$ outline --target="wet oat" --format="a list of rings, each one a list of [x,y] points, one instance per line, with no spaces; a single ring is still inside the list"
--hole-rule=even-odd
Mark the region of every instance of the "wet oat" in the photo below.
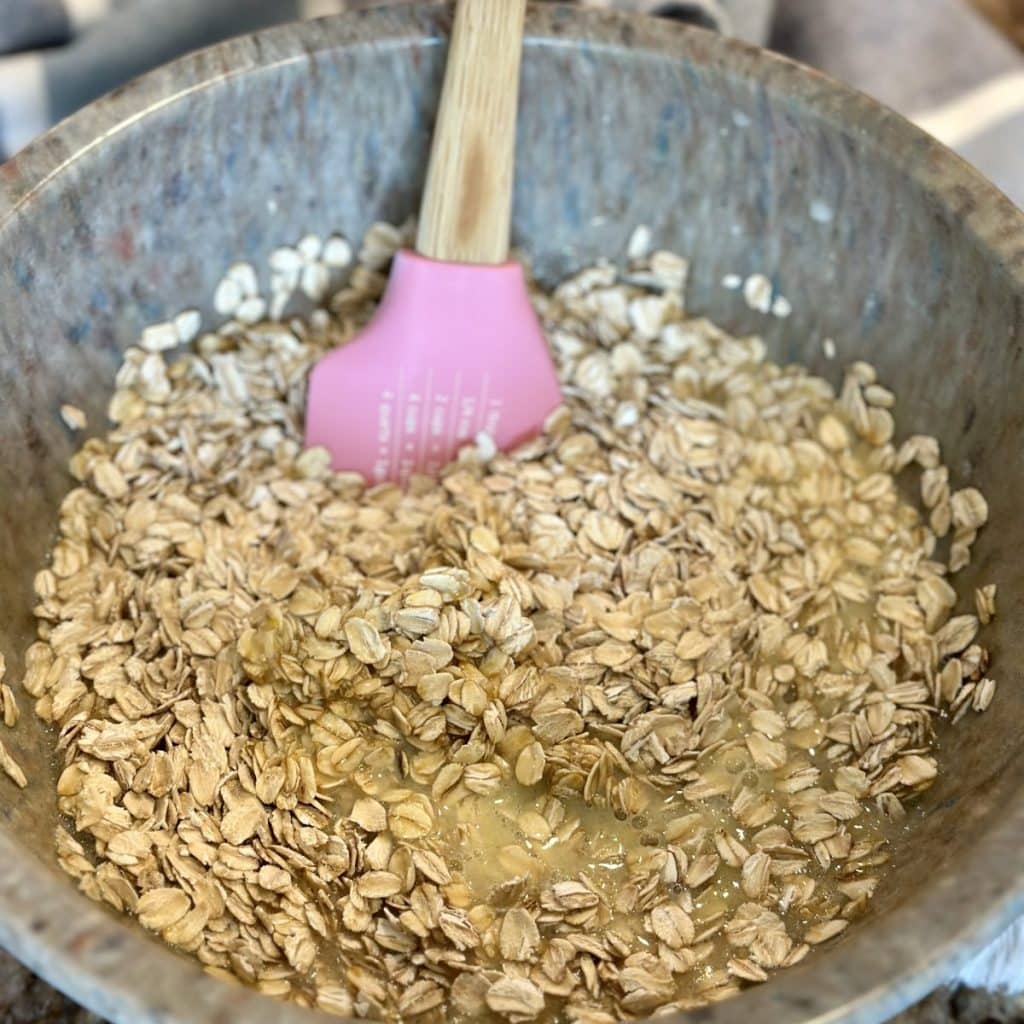
[[[932,751],[934,718],[988,708],[995,690],[977,628],[995,614],[995,588],[977,590],[974,614],[959,614],[951,579],[989,513],[977,490],[953,491],[935,440],[919,436],[893,446],[892,397],[866,363],[853,364],[837,397],[823,380],[767,362],[760,339],[733,337],[684,310],[685,261],[635,238],[629,267],[595,266],[536,299],[561,369],[566,401],[538,439],[510,456],[472,447],[436,482],[417,478],[406,494],[329,471],[326,452],[301,450],[304,381],[314,360],[366,323],[402,232],[380,224],[367,235],[354,266],[348,242],[310,238],[271,256],[271,298],[261,299],[254,268],[236,264],[217,288],[216,307],[232,321],[204,335],[193,313],[152,329],[124,356],[107,436],[87,441],[71,465],[80,485],[66,497],[51,563],[37,575],[39,641],[28,651],[24,686],[60,738],[58,858],[87,894],[129,914],[218,973],[335,1014],[424,1020],[561,1018],[591,1024],[714,1001],[798,961],[865,911],[885,861],[885,830],[940,770]],[[894,474],[920,469],[924,515],[901,497]],[[0,766],[18,781],[17,767],[0,745]],[[329,312],[302,307],[333,292]],[[17,714],[4,688],[4,720]],[[949,535],[949,563],[936,554]]]

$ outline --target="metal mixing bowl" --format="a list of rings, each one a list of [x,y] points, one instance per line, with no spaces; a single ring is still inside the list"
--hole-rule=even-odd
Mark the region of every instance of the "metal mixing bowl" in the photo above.
[[[692,1017],[713,1022],[877,1021],[924,994],[1024,908],[1021,687],[1018,666],[1024,659],[1024,421],[1024,217],[972,170],[891,112],[809,70],[712,35],[664,23],[551,8],[532,12],[526,49],[515,233],[541,275],[550,279],[601,256],[620,254],[633,225],[649,223],[657,241],[694,257],[690,306],[736,331],[762,331],[776,360],[800,360],[834,380],[838,371],[822,354],[822,338],[834,338],[842,360],[868,359],[898,394],[898,429],[938,434],[958,484],[970,479],[989,496],[992,518],[962,583],[995,580],[1000,586],[1001,615],[989,632],[1000,688],[992,710],[941,736],[943,771],[912,831],[896,846],[895,867],[878,893],[875,912],[840,942],[766,985]],[[373,218],[402,218],[416,207],[443,62],[446,15],[435,7],[340,17],[233,41],[162,69],[81,112],[0,170],[0,646],[16,684],[33,627],[31,581],[53,534],[56,508],[70,481],[64,466],[78,443],[57,418],[62,402],[81,405],[99,430],[119,355],[141,328],[209,295],[222,268],[239,257],[264,265],[271,247],[334,227],[357,239]],[[6,739],[32,780],[25,792],[0,778],[0,942],[84,1004],[120,1023],[311,1022],[315,1017],[206,976],[193,964],[79,895],[54,861],[53,738],[38,725],[24,694],[22,723]],[[769,274],[795,307],[787,321],[759,317],[720,284],[724,274]]]

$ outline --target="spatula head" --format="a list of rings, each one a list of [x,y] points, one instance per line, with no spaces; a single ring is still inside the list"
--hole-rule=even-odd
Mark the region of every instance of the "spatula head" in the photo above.
[[[561,392],[547,344],[528,295],[521,266],[513,263],[491,266],[444,263],[404,251],[395,258],[388,289],[372,322],[351,342],[327,355],[314,369],[309,383],[306,428],[306,444],[329,449],[334,469],[359,471],[371,483],[390,481],[405,484],[414,472],[436,473],[476,436],[484,432],[504,451],[539,433],[546,418],[561,403]]]

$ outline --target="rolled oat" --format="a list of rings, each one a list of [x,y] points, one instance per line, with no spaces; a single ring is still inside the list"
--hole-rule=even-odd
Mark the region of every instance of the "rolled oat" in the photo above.
[[[714,1001],[799,960],[864,912],[886,859],[886,829],[940,770],[931,745],[937,714],[986,709],[996,689],[975,633],[994,613],[994,587],[976,592],[977,614],[958,614],[950,578],[989,512],[976,490],[953,491],[932,438],[892,445],[891,397],[865,363],[852,366],[839,395],[803,369],[771,365],[759,338],[736,338],[684,310],[685,260],[653,249],[649,231],[633,235],[628,271],[596,266],[535,298],[559,363],[567,401],[539,438],[508,455],[475,444],[437,480],[415,479],[407,494],[329,471],[325,452],[302,452],[304,381],[315,360],[367,322],[402,231],[380,224],[365,239],[355,266],[347,240],[307,238],[270,256],[271,301],[260,297],[255,267],[236,263],[216,288],[215,308],[234,319],[208,334],[189,315],[147,332],[119,370],[108,435],[88,441],[71,463],[79,485],[64,499],[52,562],[37,575],[39,641],[28,651],[25,687],[60,739],[58,858],[86,893],[127,913],[216,972],[336,1014],[429,1020],[488,1012],[519,1022],[554,1014],[592,1024]],[[894,474],[918,465],[928,519],[901,496]],[[317,302],[331,292],[330,313],[269,323],[300,295]],[[748,301],[769,309],[771,282],[748,278]],[[937,559],[937,539],[952,529],[952,566]],[[0,767],[22,782],[2,745]]]

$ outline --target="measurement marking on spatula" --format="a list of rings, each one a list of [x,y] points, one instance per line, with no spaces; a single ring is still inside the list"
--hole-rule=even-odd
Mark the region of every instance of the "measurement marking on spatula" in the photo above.
[[[486,423],[487,405],[488,395],[490,388],[490,374],[485,373],[482,382],[479,408],[478,427],[474,433],[474,437],[485,430]]]
[[[447,449],[449,452],[453,450],[455,446],[457,438],[458,422],[458,412],[461,395],[462,376],[461,372],[456,372],[455,376],[451,412],[450,431],[448,436]]]
[[[420,449],[417,460],[418,465],[426,467],[429,454],[430,435],[432,411],[432,391],[433,371],[429,370],[427,374],[425,389],[425,398],[420,433]]]
[[[401,416],[403,404],[404,371],[400,365],[398,374],[397,399],[394,408],[393,436],[394,442],[391,449],[389,460],[389,478],[398,478],[399,463],[401,450],[400,442]]]
[[[385,479],[390,467],[390,458],[392,435],[392,418],[395,396],[394,392],[387,390],[382,393],[378,411],[378,449],[373,471],[375,481],[379,482]]]

